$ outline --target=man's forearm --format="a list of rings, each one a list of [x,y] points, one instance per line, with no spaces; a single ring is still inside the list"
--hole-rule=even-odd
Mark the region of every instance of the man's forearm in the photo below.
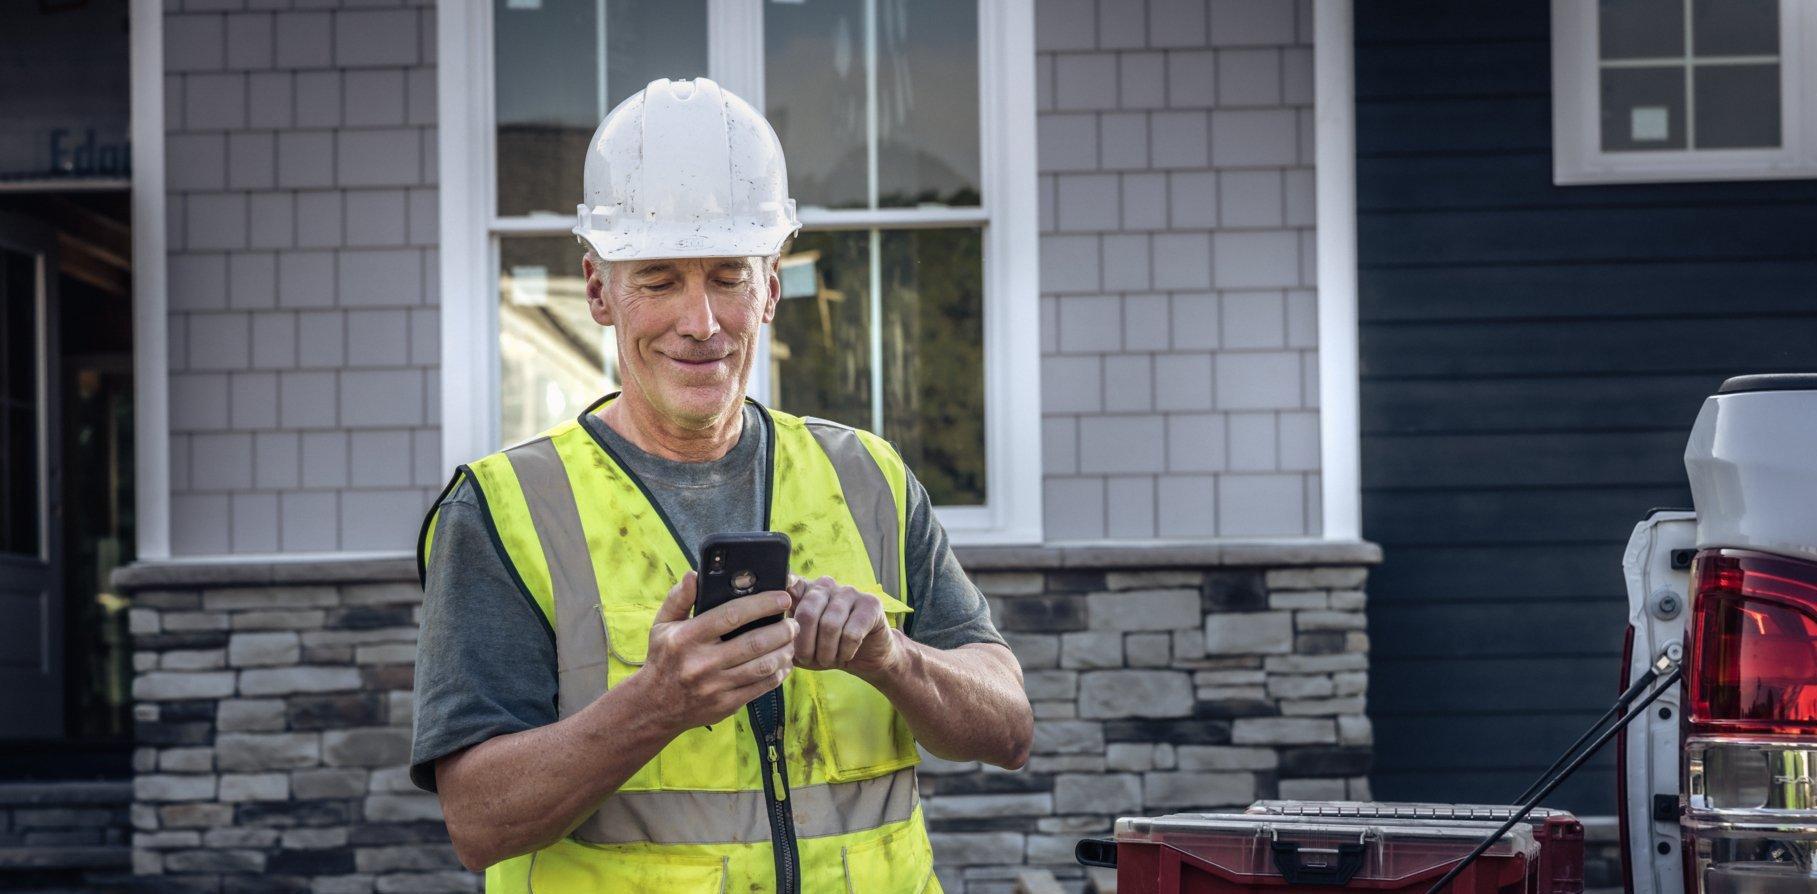
[[[636,674],[583,709],[556,723],[490,739],[436,762],[438,789],[449,833],[461,862],[472,870],[549,845],[563,837],[679,733],[662,725]]]
[[[1032,711],[1023,688],[1020,666],[1006,646],[978,643],[946,651],[917,643],[895,629],[899,656],[889,669],[860,675],[883,693],[907,721],[917,740],[931,753],[949,760],[979,760],[1013,770],[1027,762],[1033,731]]]

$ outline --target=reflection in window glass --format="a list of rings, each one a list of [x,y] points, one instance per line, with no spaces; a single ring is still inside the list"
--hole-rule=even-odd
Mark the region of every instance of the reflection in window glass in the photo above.
[[[771,331],[771,404],[795,415],[812,415],[867,429],[872,426],[869,287],[870,270],[869,233],[864,231],[802,233],[782,263],[783,294]]]
[[[894,444],[925,487],[935,505],[981,505],[985,499],[982,231],[971,228],[888,231],[882,236],[884,427],[882,434]]]
[[[985,500],[982,232],[977,228],[884,231],[878,234],[879,253],[871,256],[871,230],[803,233],[782,263],[783,296],[772,331],[772,403],[780,409],[877,431],[895,444],[937,505],[981,505]],[[869,286],[874,262],[881,285],[880,357],[873,357]],[[881,405],[872,404],[872,373],[881,375]]]
[[[657,77],[688,78],[706,75],[706,0],[666,0],[661,4],[632,0],[494,0],[497,138],[498,214],[509,217],[540,212],[568,215],[579,201],[585,146],[607,111]]]
[[[802,207],[855,208],[868,206],[866,131],[865,0],[809,0],[799,3],[771,3],[764,6],[765,76],[765,114],[784,146],[792,195]]]
[[[976,0],[877,0],[878,205],[892,207],[932,203],[956,206],[979,206],[978,17]]]
[[[1699,66],[1695,71],[1696,145],[1700,148],[1777,148],[1781,143],[1780,110],[1780,68],[1775,65],[1743,65]]]
[[[1601,0],[1599,7],[1599,56],[1604,59],[1622,59],[1680,57],[1684,56],[1684,0]]]
[[[1778,55],[1780,51],[1779,0],[1692,0],[1693,47],[1697,56]]]
[[[980,204],[979,176],[977,0],[806,0],[765,5],[766,115],[782,140],[787,155],[792,193],[802,206],[834,208],[899,207],[930,203],[972,206]],[[869,129],[875,116],[876,183],[871,180]],[[874,59],[866,48],[875,43]]]
[[[1605,68],[1601,70],[1601,130],[1603,150],[1681,150],[1686,148],[1685,123],[1684,68]]]
[[[559,422],[577,416],[592,401],[617,388],[616,347],[611,330],[596,323],[588,312],[581,266],[582,249],[571,236],[501,239],[499,296],[501,445],[516,444]]]

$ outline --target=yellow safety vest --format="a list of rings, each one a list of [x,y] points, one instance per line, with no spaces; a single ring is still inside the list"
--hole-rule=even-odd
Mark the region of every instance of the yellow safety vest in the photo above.
[[[774,699],[760,699],[723,722],[681,733],[632,776],[565,840],[487,868],[487,892],[778,892],[782,894],[940,892],[914,777],[918,754],[905,720],[876,688],[845,672],[794,670],[780,689],[784,716],[779,741],[758,738],[777,718],[752,716]],[[569,717],[643,665],[654,614],[675,582],[694,564],[693,546],[678,543],[672,527],[635,474],[578,419],[459,469],[448,487],[471,479],[493,533],[519,583],[548,620],[556,638],[560,717]],[[825,575],[878,596],[893,627],[908,613],[904,559],[905,472],[900,456],[877,435],[828,422],[760,409],[770,434],[767,528],[790,535],[792,571],[809,579]],[[425,520],[418,559],[426,570],[437,518],[434,509]]]

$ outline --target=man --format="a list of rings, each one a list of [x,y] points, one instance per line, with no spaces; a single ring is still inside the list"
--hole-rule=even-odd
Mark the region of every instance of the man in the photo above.
[[[870,433],[769,411],[743,398],[759,338],[780,300],[779,253],[799,227],[776,134],[753,108],[708,80],[655,82],[608,114],[589,145],[579,225],[590,314],[616,336],[623,391],[527,443],[462,467],[425,524],[421,557],[426,589],[416,682],[413,782],[439,794],[449,833],[463,865],[486,868],[488,892],[699,891],[855,892],[938,891],[914,776],[918,745],[940,757],[1017,768],[1026,762],[1033,726],[1019,665],[991,624],[985,601],[958,566],[921,486],[888,444]],[[790,589],[749,594],[695,616],[695,547],[710,532],[770,529],[792,538]],[[720,635],[779,612],[788,617],[721,642]]]

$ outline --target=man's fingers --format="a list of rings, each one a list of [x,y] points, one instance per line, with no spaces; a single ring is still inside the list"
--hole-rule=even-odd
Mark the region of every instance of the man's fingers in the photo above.
[[[697,573],[689,570],[671,589],[655,616],[655,622],[672,622],[686,619],[695,602],[697,589]]]
[[[812,661],[817,640],[818,626],[820,618],[826,606],[827,594],[825,590],[809,585],[796,606],[793,615],[799,626],[795,643],[795,654],[800,661],[808,662]]]
[[[750,660],[726,669],[726,678],[740,688],[754,684],[768,682],[772,687],[781,683],[793,666],[792,644],[785,641],[782,646],[765,652]]]
[[[830,598],[819,620],[812,659],[819,667],[836,667],[842,632],[852,609],[852,601],[848,598]]]
[[[878,602],[873,599],[861,599],[854,608],[844,626],[838,650],[838,666],[843,667],[851,661],[866,639],[877,626],[877,622],[881,619],[881,610]]]
[[[765,591],[733,599],[697,617],[697,636],[715,639],[759,618],[785,613],[790,603],[787,593],[782,591]]]
[[[716,667],[725,668],[736,667],[786,647],[792,654],[797,628],[795,620],[786,618],[781,621],[760,627],[713,646],[716,651],[712,660]]]
[[[729,698],[735,706],[742,706],[776,688],[788,674],[786,668],[779,677],[772,679],[766,678],[731,691]]]

